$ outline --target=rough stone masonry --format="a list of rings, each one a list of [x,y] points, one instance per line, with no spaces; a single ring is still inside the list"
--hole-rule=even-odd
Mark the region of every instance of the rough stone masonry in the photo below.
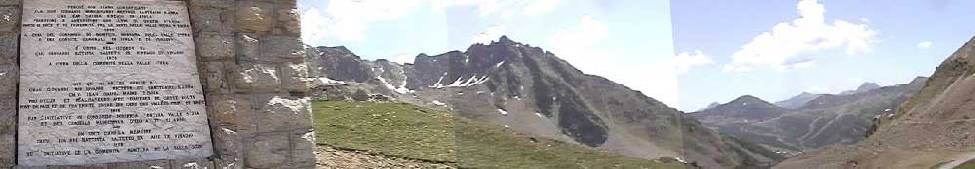
[[[314,142],[308,91],[306,62],[302,59],[305,51],[300,40],[300,22],[295,0],[182,0],[188,8],[195,45],[196,65],[205,98],[205,107],[211,135],[213,155],[203,158],[154,160],[62,166],[27,167],[17,165],[18,92],[20,65],[21,23],[23,4],[21,0],[0,0],[0,168],[70,168],[75,167],[98,168],[309,168],[315,167]]]

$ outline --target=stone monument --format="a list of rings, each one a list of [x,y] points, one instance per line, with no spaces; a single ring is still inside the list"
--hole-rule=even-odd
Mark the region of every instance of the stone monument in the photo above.
[[[309,106],[307,76],[298,12],[295,0],[0,0],[0,168],[92,167],[97,168],[310,168],[315,167],[314,140]]]

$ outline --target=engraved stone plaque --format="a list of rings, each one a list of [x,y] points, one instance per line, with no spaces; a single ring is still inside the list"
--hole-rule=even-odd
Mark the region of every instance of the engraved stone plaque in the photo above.
[[[164,159],[182,159],[208,157],[213,153],[202,90],[197,70],[194,42],[187,8],[183,1],[143,0],[132,1],[114,0],[24,0],[23,7],[20,59],[21,70],[19,91],[18,152],[18,166],[71,165]]]

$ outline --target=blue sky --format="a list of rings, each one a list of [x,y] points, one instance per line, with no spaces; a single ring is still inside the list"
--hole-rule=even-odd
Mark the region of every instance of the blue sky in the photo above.
[[[965,9],[975,6],[975,1],[957,0],[857,0],[738,0],[734,1],[694,0],[534,0],[299,0],[299,7],[302,12],[303,38],[309,45],[346,46],[365,59],[388,59],[399,62],[410,62],[419,53],[438,54],[453,50],[464,51],[471,43],[485,43],[507,34],[513,40],[544,48],[567,60],[586,73],[600,75],[638,90],[673,107],[688,111],[694,111],[712,102],[726,102],[748,93],[770,101],[782,100],[804,91],[819,93],[833,93],[854,88],[864,82],[875,82],[884,85],[905,83],[917,76],[928,76],[942,60],[975,34],[975,10]]]
[[[438,54],[453,50],[464,50],[473,43],[486,43],[505,35],[516,41],[541,47],[568,61],[584,72],[599,75],[638,90],[669,105],[678,105],[677,73],[683,69],[674,66],[672,32],[669,0],[638,0],[616,1],[594,0],[348,0],[315,1],[311,0],[299,0],[299,7],[302,12],[303,38],[309,45],[344,46],[366,59],[377,59],[382,58],[400,62],[411,62],[418,53]]]
[[[975,1],[947,0],[916,1],[912,0],[819,0],[788,1],[774,0],[725,1],[701,0],[681,0],[672,2],[675,53],[687,53],[693,56],[712,59],[710,66],[698,66],[679,77],[680,107],[685,110],[695,110],[713,102],[727,102],[741,95],[751,94],[772,102],[789,98],[803,91],[818,93],[834,93],[855,88],[865,82],[874,82],[884,85],[907,83],[916,76],[930,76],[937,65],[975,34],[975,12],[969,8],[975,5]]]

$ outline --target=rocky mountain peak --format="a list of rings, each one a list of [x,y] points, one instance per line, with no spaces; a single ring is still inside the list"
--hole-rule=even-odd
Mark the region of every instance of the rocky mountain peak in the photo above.
[[[779,101],[775,103],[773,103],[777,106],[790,109],[796,109],[806,105],[809,102],[821,96],[823,96],[823,94],[815,94],[807,92],[803,92],[786,100]]]
[[[710,103],[706,108],[703,109],[708,109],[716,107],[720,105],[722,105],[718,102],[714,102]]]
[[[867,92],[871,90],[877,89],[881,87],[881,86],[875,83],[867,82],[868,83],[864,83],[859,86],[854,90],[849,90],[839,93],[839,95],[850,95]]]
[[[770,108],[774,109],[779,107],[769,102],[754,96],[750,95],[745,95],[737,98],[725,104],[715,107],[735,107],[736,109],[749,107],[758,108]]]
[[[315,48],[322,53],[322,55],[343,56],[359,58],[358,56],[357,56],[347,48],[344,46],[340,46],[328,47],[323,46]]]
[[[505,44],[518,43],[516,42],[515,42],[509,39],[506,35],[502,35],[499,39],[498,43]]]
[[[746,123],[762,121],[776,117],[778,117],[787,110],[754,96],[748,95],[744,95],[724,104],[716,106],[712,108],[690,114],[706,124],[731,123]]]
[[[752,104],[769,104],[768,102],[761,99],[757,97],[750,95],[743,95],[745,96],[741,96],[730,102],[728,103]]]

